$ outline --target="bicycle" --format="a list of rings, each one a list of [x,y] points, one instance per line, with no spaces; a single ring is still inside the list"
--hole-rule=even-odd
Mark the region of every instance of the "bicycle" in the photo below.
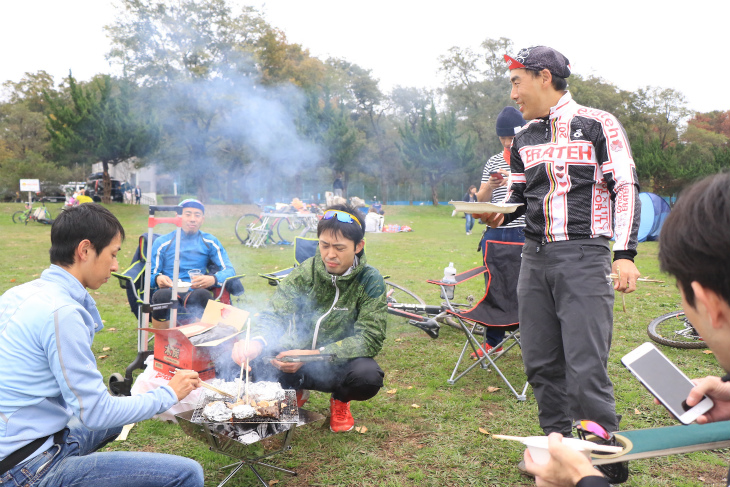
[[[707,348],[707,344],[700,336],[686,317],[684,311],[676,311],[658,317],[651,321],[647,328],[647,332],[650,338],[658,343],[672,347],[682,349],[700,349]]]
[[[24,223],[26,226],[29,221],[36,221],[40,223],[49,225],[53,223],[52,215],[45,205],[46,200],[42,198],[40,201],[41,205],[40,207],[33,207],[31,203],[25,203],[25,210],[20,210],[13,213],[12,220],[15,223]]]
[[[237,237],[242,244],[256,248],[269,244],[288,245],[293,243],[296,236],[304,237],[308,233],[316,233],[317,224],[319,220],[319,214],[310,212],[304,213],[279,213],[262,208],[262,213],[258,215],[251,213],[245,214],[237,220],[234,231]],[[279,239],[275,241],[274,232]]]

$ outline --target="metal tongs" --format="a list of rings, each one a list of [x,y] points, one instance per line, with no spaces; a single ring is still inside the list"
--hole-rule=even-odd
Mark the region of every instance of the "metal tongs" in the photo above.
[[[267,361],[277,360],[283,363],[299,363],[322,362],[334,362],[337,358],[337,354],[321,354],[317,355],[290,355],[277,359],[276,356],[265,356],[261,358]]]

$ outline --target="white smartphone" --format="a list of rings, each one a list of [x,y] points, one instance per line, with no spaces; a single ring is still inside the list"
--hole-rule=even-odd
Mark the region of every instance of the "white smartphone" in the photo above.
[[[694,407],[689,408],[685,402],[690,390],[695,386],[687,376],[683,373],[661,352],[652,343],[646,342],[623,357],[621,361],[628,370],[676,417],[684,424],[690,424],[699,416],[703,414],[713,407],[714,403],[709,397],[705,397]]]

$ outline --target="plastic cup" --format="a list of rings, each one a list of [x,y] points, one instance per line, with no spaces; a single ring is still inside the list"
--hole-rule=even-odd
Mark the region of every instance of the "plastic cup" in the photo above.
[[[191,281],[195,279],[195,277],[203,275],[200,269],[192,269],[188,271],[188,274],[191,280]]]

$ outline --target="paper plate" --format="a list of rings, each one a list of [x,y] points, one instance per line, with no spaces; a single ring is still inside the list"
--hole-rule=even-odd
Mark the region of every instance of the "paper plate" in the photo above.
[[[502,204],[498,204],[487,202],[475,202],[453,201],[448,202],[458,211],[468,213],[513,213],[518,207],[523,205],[520,203]]]
[[[178,292],[186,292],[190,289],[191,283],[189,282],[181,281],[179,280],[177,284],[177,288]]]

